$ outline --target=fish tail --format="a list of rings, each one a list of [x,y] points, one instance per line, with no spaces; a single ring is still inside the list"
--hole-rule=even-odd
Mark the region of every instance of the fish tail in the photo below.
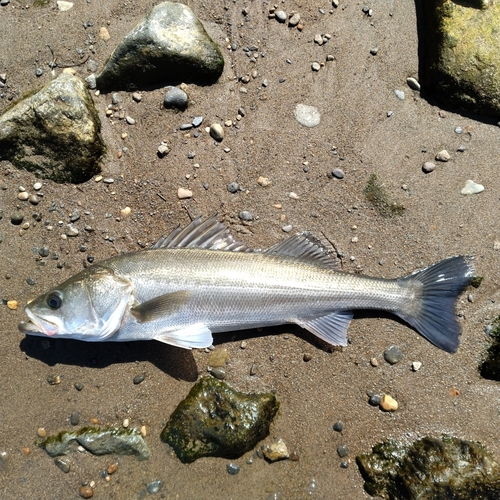
[[[470,262],[471,257],[455,256],[441,261],[431,266],[400,279],[415,290],[416,294],[415,300],[408,304],[408,310],[397,312],[399,316],[416,329],[418,333],[438,347],[449,353],[453,353],[457,350],[461,333],[461,328],[456,316],[455,308],[458,297],[469,284],[474,276],[474,268]]]

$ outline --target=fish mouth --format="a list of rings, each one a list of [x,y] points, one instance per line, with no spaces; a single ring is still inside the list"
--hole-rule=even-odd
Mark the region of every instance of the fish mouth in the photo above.
[[[27,308],[25,311],[29,318],[29,321],[23,321],[18,324],[18,329],[25,334],[54,336],[59,330],[57,325],[46,320],[37,317],[30,311]]]

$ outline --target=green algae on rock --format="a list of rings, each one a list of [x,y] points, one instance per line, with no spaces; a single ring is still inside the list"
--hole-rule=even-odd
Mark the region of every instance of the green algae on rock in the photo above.
[[[56,457],[62,455],[66,455],[75,450],[80,445],[88,451],[96,455],[112,454],[125,455],[132,455],[136,456],[138,460],[147,460],[150,456],[150,451],[140,432],[134,429],[126,429],[114,427],[85,427],[76,432],[63,431],[55,435],[49,436],[38,444],[52,457]]]
[[[122,41],[116,48],[102,71],[96,78],[97,88],[105,92],[116,90],[131,90],[164,83],[190,82],[199,83],[214,83],[221,75],[224,65],[224,60],[218,45],[210,38],[202,24],[189,7],[180,3],[163,2],[152,9],[143,19]]]
[[[483,378],[500,381],[500,315],[490,324],[492,329],[490,335],[492,338],[492,342],[487,351],[485,359],[480,363],[479,368],[480,374]]]
[[[365,187],[363,193],[368,201],[373,205],[382,217],[388,217],[399,216],[404,213],[404,206],[398,204],[389,200],[389,197],[383,185],[380,183],[376,174],[371,174]]]
[[[161,440],[172,447],[180,460],[186,464],[205,456],[216,456],[230,458],[237,457],[250,450],[269,434],[270,423],[278,411],[279,405],[274,395],[269,393],[259,394],[247,394],[234,390],[225,383],[210,377],[203,377],[194,385],[188,395],[173,412],[161,434]]]
[[[394,500],[425,500],[446,499],[463,500],[500,498],[500,468],[493,458],[481,444],[443,435],[439,438],[425,437],[407,446],[389,439],[374,446],[371,454],[360,455],[355,458],[365,482],[364,487],[368,494]]]
[[[100,135],[100,122],[91,97],[84,82],[78,77],[68,73],[63,73],[39,91],[23,99],[8,109],[0,118],[0,159],[9,160],[16,168],[28,170],[41,177],[59,182],[69,182],[78,183],[87,181],[100,171],[99,161],[104,153],[104,144]]]
[[[500,4],[482,0],[461,1],[443,0],[424,0],[423,9],[425,36],[425,53],[421,78],[422,87],[431,97],[444,104],[459,109],[496,116],[500,115]]]

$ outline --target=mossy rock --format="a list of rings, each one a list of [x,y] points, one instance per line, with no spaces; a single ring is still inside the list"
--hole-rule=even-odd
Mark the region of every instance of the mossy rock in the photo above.
[[[460,1],[444,0],[424,0],[422,10],[424,18],[424,41],[425,47],[421,78],[422,88],[431,97],[443,104],[456,109],[497,116],[500,114],[500,4],[481,0]]]
[[[257,443],[269,434],[269,427],[280,406],[273,394],[247,394],[234,390],[222,381],[209,377],[204,377],[194,385],[188,395],[173,412],[161,434],[161,440],[172,447],[180,460],[185,463],[190,463],[201,457],[212,456],[231,458],[237,457],[254,448]]]
[[[433,500],[442,499],[465,500],[489,500],[500,497],[500,470],[497,463],[481,444],[444,435],[439,438],[425,437],[406,446],[390,439],[374,446],[371,454],[360,455],[355,458],[365,482],[364,487],[368,494],[392,500]]]

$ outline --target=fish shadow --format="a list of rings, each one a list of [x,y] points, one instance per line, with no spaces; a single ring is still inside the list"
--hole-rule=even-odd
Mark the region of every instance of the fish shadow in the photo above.
[[[72,365],[97,369],[104,368],[110,365],[120,363],[131,363],[139,361],[149,361],[162,371],[174,378],[185,381],[192,382],[196,381],[198,377],[198,369],[192,351],[154,341],[120,342],[98,342],[94,343],[68,339],[53,339],[28,335],[20,342],[20,348],[26,355],[39,360],[50,366],[58,364]]]

